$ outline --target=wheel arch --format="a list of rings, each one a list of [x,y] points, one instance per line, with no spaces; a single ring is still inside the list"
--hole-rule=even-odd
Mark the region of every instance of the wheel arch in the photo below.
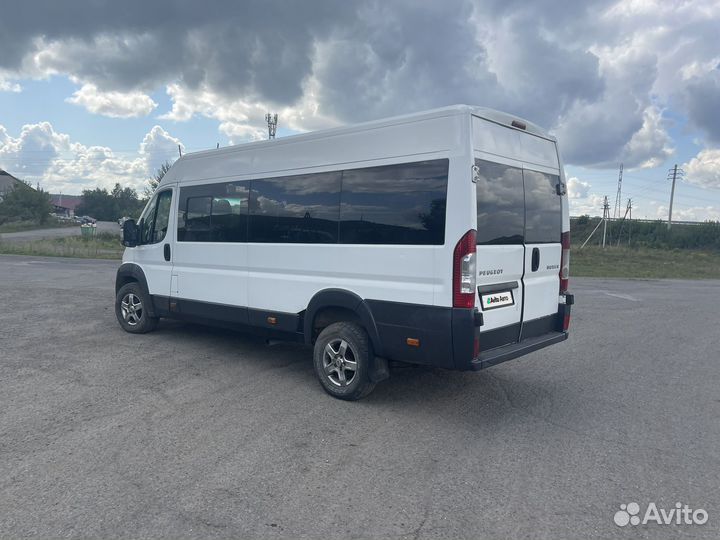
[[[152,299],[150,295],[146,277],[141,267],[134,263],[124,263],[118,268],[115,283],[115,293],[116,295],[123,286],[129,283],[137,283],[142,289],[147,298],[150,299],[147,308],[151,316],[156,316]]]
[[[304,337],[306,344],[312,344],[314,337],[315,321],[318,315],[346,312],[353,314],[356,321],[362,325],[368,333],[375,355],[382,356],[382,346],[375,321],[371,311],[363,299],[353,292],[342,289],[325,289],[315,294],[309,303],[305,312],[303,324]],[[336,322],[340,320],[355,320],[351,318],[339,318],[330,322]]]

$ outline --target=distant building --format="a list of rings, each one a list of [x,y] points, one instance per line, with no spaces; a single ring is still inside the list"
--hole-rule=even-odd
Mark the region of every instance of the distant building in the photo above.
[[[75,211],[81,200],[81,196],[75,195],[67,195],[59,194],[55,195],[51,194],[51,203],[54,209],[54,213],[68,217],[72,217],[75,215]]]
[[[0,202],[2,199],[4,194],[13,189],[19,185],[25,185],[22,181],[16,178],[0,168]]]

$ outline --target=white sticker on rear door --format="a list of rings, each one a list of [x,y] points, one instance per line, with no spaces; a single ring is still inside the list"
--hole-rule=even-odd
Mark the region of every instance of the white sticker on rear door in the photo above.
[[[514,300],[512,291],[506,291],[504,292],[493,293],[481,295],[481,306],[484,311],[510,305],[514,305]]]

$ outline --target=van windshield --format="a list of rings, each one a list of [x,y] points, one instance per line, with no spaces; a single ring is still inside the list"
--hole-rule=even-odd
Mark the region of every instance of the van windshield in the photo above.
[[[476,159],[477,175],[476,191],[477,195],[477,245],[499,245],[533,243],[551,243],[560,242],[561,232],[561,198],[557,195],[556,186],[559,181],[558,176],[507,165]]]

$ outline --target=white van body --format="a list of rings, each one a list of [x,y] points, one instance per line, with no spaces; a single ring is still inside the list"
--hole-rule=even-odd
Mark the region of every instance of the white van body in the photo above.
[[[380,370],[389,359],[463,370],[483,368],[566,339],[572,295],[567,294],[569,217],[564,174],[555,139],[529,122],[489,109],[460,105],[357,125],[189,154],[180,157],[165,175],[139,221],[141,242],[126,249],[117,279],[116,290],[133,281],[141,285],[149,301],[146,310],[154,317],[172,317],[259,331],[268,336],[313,343],[321,329],[336,320],[354,319],[368,334]]]

